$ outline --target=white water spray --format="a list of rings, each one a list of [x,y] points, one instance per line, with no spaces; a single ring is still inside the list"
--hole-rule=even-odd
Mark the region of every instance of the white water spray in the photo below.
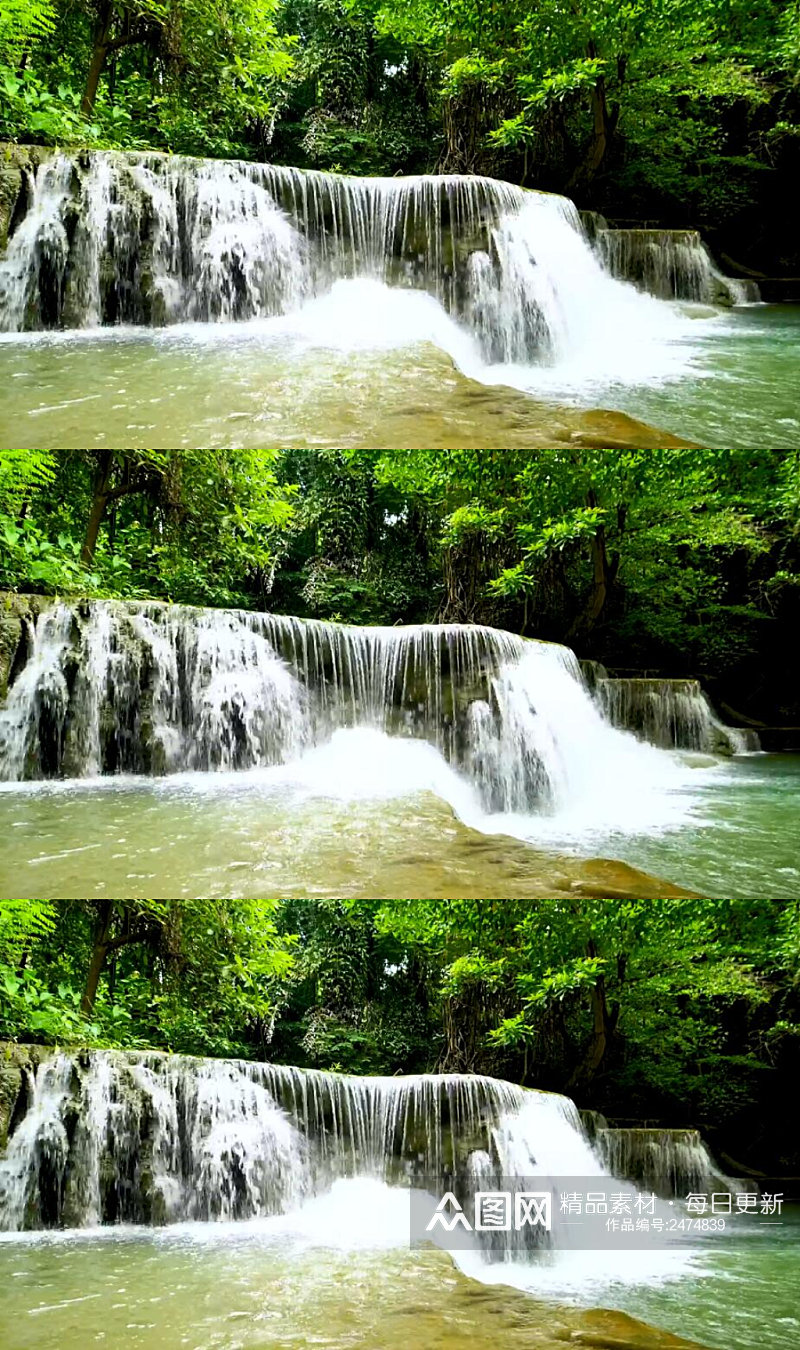
[[[7,781],[216,771],[271,770],[268,781],[322,796],[383,797],[431,791],[449,802],[465,822],[514,833],[513,816],[536,816],[563,827],[564,818],[602,825],[630,817],[662,822],[668,795],[685,784],[685,772],[675,759],[611,726],[591,698],[574,655],[568,649],[480,626],[426,625],[404,628],[359,628],[264,614],[193,609],[145,603],[93,602],[57,605],[24,631],[5,708],[0,709],[0,778]]]
[[[349,1177],[408,1187],[422,1181],[447,1178],[466,1191],[482,1170],[475,1165],[480,1154],[496,1176],[603,1176],[606,1172],[587,1145],[575,1107],[565,1098],[478,1076],[422,1075],[405,1078],[355,1078],[283,1066],[138,1053],[99,1051],[57,1055],[24,1074],[6,1154],[0,1160],[0,1230],[12,1231],[128,1222],[161,1224],[252,1219],[288,1213]]]
[[[0,329],[10,331],[119,325],[246,320],[306,314],[298,323],[323,347],[337,326],[317,306],[337,287],[366,282],[427,297],[437,309],[415,309],[405,335],[415,342],[440,339],[448,318],[458,326],[459,340],[447,335],[446,350],[456,345],[462,370],[476,366],[471,343],[482,361],[508,368],[576,363],[600,376],[636,361],[637,369],[662,368],[669,343],[684,331],[676,313],[612,277],[587,242],[577,211],[569,200],[482,177],[351,178],[271,165],[185,159],[163,155],[98,151],[78,156],[60,155],[25,170],[5,259],[0,258]],[[367,302],[363,291],[347,291],[348,333]]]

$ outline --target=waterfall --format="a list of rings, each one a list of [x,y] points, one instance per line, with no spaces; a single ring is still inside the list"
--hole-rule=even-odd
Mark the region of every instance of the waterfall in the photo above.
[[[760,299],[757,283],[724,276],[714,262],[699,233],[693,230],[611,229],[603,222],[593,227],[592,234],[595,251],[613,276],[631,282],[648,293],[667,299],[678,299],[729,306],[755,302]]]
[[[198,609],[145,602],[64,602],[21,618],[5,704],[0,703],[0,780],[14,781],[102,775],[229,771],[291,764],[344,729],[363,728],[430,744],[474,785],[485,808],[496,811],[545,811],[596,792],[603,765],[614,759],[624,782],[641,782],[662,772],[662,757],[611,727],[591,699],[571,650],[477,625],[420,625],[403,628],[351,627],[270,614]]]
[[[648,742],[666,748],[678,748],[723,755],[738,755],[759,751],[760,745],[757,733],[750,730],[730,727],[721,722],[698,681],[689,679],[612,679],[604,673],[592,675],[594,698],[613,725],[633,732]]]
[[[475,338],[484,360],[508,363],[551,362],[605,341],[604,315],[617,314],[617,326],[649,340],[672,319],[609,275],[588,243],[576,209],[568,199],[477,176],[422,176],[403,178],[355,178],[266,164],[201,160],[138,152],[85,151],[16,164],[18,185],[5,257],[0,256],[0,331],[247,320],[289,314],[346,279],[363,278],[428,293]]]
[[[575,1108],[568,1099],[477,1076],[426,1075],[404,1078],[358,1078],[266,1064],[193,1059],[142,1052],[83,1051],[54,1054],[37,1066],[22,1066],[5,1156],[0,1149],[0,1231],[123,1223],[169,1224],[184,1221],[242,1220],[284,1213],[347,1177],[369,1177],[400,1186],[439,1177],[467,1196],[480,1176],[605,1176],[586,1143]]]
[[[190,770],[230,769],[282,762],[300,752],[307,731],[304,692],[256,623],[235,613],[174,610],[164,606],[98,604],[58,604],[24,629],[24,664],[0,715],[0,778],[29,779],[122,772],[151,773]]]
[[[664,1198],[677,1197],[684,1198],[690,1194],[736,1193],[744,1188],[739,1182],[724,1175],[717,1167],[699,1132],[693,1129],[631,1128],[611,1128],[605,1125],[595,1131],[594,1142],[598,1154],[611,1173],[647,1189]]]

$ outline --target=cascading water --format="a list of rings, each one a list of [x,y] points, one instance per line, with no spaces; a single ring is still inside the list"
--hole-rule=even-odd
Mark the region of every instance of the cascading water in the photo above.
[[[427,625],[405,628],[354,628],[282,616],[151,604],[96,601],[57,605],[23,621],[4,707],[0,704],[0,780],[13,781],[120,774],[169,774],[184,771],[240,770],[292,764],[324,749],[346,728],[430,745],[475,788],[484,808],[497,812],[548,811],[598,797],[606,769],[613,764],[617,783],[641,797],[673,767],[661,753],[612,728],[591,699],[571,650],[479,626]],[[365,761],[382,750],[368,743],[361,748]]]
[[[582,1134],[579,1117],[570,1100],[487,1078],[453,1075],[400,1078],[353,1078],[288,1067],[232,1061],[199,1060],[145,1053],[93,1052],[61,1053],[23,1070],[4,1157],[0,1151],[0,1231],[126,1223],[169,1224],[183,1221],[240,1220],[284,1213],[346,1178],[363,1177],[406,1186],[438,1177],[468,1196],[477,1176],[605,1176]]]
[[[699,233],[692,230],[610,229],[604,223],[593,231],[593,241],[597,254],[613,276],[633,283],[648,293],[667,299],[680,299],[710,304],[735,305],[757,302],[760,298],[757,283],[725,276],[715,264]]]
[[[0,1231],[3,1345],[79,1347],[97,1339],[121,1347],[227,1344],[415,1346],[504,1345],[514,1350],[561,1345],[695,1347],[702,1341],[742,1350],[759,1338],[780,1350],[795,1350],[792,1231],[780,1238],[781,1264],[765,1263],[761,1253],[773,1231],[684,1241],[638,1231],[633,1241],[607,1240],[588,1242],[570,1220],[522,1251],[514,1233],[482,1233],[476,1249],[452,1251],[458,1273],[439,1251],[409,1252],[409,1220],[423,1167],[442,1161],[441,1183],[460,1197],[468,1214],[474,1191],[503,1189],[512,1164],[546,1193],[549,1177],[573,1177],[619,1201],[647,1200],[603,1170],[588,1150],[566,1099],[477,1078],[350,1079],[288,1068],[131,1053],[87,1052],[58,1056],[53,1051],[4,1047],[0,1086]],[[652,1209],[668,1225],[681,1211],[663,1202]],[[238,1202],[219,1208],[205,1201],[208,1189]],[[161,1145],[176,1129],[179,1148],[171,1162]],[[622,1307],[692,1341],[611,1310]],[[17,1095],[9,1098],[9,1060],[17,1073]],[[207,1156],[223,1164],[215,1179],[206,1165]],[[154,1232],[127,1223],[170,1223]],[[750,1286],[766,1290],[760,1303],[752,1302]],[[50,1141],[60,1132],[68,1160]],[[3,1152],[9,1110],[13,1112],[8,1149]],[[365,1140],[371,1152],[362,1166],[359,1150]],[[764,1337],[779,1322],[786,1334]]]
[[[595,1131],[594,1142],[596,1151],[610,1172],[648,1189],[665,1198],[686,1196],[690,1194],[736,1193],[744,1189],[741,1183],[723,1174],[716,1165],[699,1132],[693,1129],[631,1128],[612,1128],[604,1126]]]
[[[159,772],[246,767],[282,762],[301,751],[307,732],[303,691],[257,625],[236,614],[174,611],[158,606],[120,606],[100,603],[85,605],[58,605],[26,628],[23,640],[27,659],[0,715],[0,777],[15,779],[119,772]]]
[[[402,179],[350,178],[278,166],[99,151],[54,157],[22,168],[5,259],[0,259],[0,329],[14,331],[121,324],[172,324],[185,321],[242,320],[294,313],[309,298],[324,295],[345,278],[364,278],[429,294],[473,335],[485,360],[506,363],[555,362],[624,328],[627,338],[649,342],[674,321],[670,313],[611,277],[588,244],[577,211],[567,199],[480,177],[422,176]]]
[[[759,751],[760,745],[757,732],[746,729],[729,727],[720,720],[698,681],[687,679],[610,678],[604,673],[590,677],[596,702],[614,726],[633,732],[648,742],[666,748],[680,748],[713,754],[738,755]]]

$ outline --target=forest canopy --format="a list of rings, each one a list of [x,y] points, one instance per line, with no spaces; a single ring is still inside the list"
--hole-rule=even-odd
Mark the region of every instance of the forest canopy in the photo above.
[[[170,0],[4,0],[0,10],[0,139],[261,159],[347,173],[480,172],[569,195],[618,221],[699,227],[743,264],[791,275],[798,249],[783,200],[799,164],[800,9],[796,0],[771,0],[755,7],[738,0],[630,0],[586,0],[576,5],[427,0],[226,0],[221,5]]]
[[[798,1165],[796,1132],[781,1103],[782,1084],[800,1067],[800,907],[797,902],[715,900],[597,901],[220,901],[0,901],[0,1038],[32,1043],[159,1049],[189,1054],[237,1056],[354,1073],[486,1072],[534,1087],[567,1092],[586,1106],[620,1118],[705,1127],[740,1163],[789,1169]]]
[[[790,725],[800,711],[793,672],[782,656],[800,617],[800,453],[789,451],[237,451],[6,451],[0,452],[0,589],[30,593],[161,599],[175,603],[252,608],[349,623],[482,622],[534,637],[566,642],[579,654],[620,670],[700,678],[744,716]]]

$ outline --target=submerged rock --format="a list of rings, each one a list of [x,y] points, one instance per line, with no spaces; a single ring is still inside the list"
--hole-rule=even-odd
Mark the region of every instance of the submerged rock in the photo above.
[[[617,860],[565,857],[502,834],[486,835],[462,823],[445,803],[429,800],[425,815],[417,811],[408,826],[416,841],[413,853],[405,850],[400,838],[383,837],[380,857],[360,860],[358,875],[346,877],[344,868],[338,880],[331,878],[331,897],[343,886],[350,897],[367,898],[446,899],[456,895],[472,899],[553,899],[570,898],[641,899],[690,898],[695,894]]]
[[[577,1325],[572,1328],[569,1338],[570,1343],[599,1350],[704,1350],[700,1343],[691,1341],[650,1325],[619,1311],[599,1309],[576,1315]]]

